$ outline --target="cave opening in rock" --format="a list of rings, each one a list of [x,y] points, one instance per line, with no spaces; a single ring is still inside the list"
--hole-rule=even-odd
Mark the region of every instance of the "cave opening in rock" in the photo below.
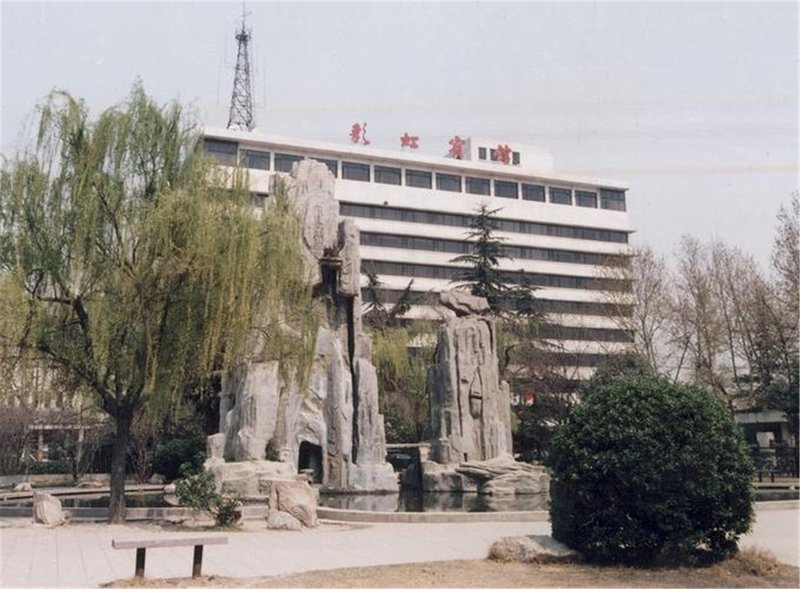
[[[299,448],[298,467],[298,472],[309,472],[311,475],[311,482],[315,484],[321,484],[323,481],[323,471],[322,450],[320,446],[306,441],[302,441]]]

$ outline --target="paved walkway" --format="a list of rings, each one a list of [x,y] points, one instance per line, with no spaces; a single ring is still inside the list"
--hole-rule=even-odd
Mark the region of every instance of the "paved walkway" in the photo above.
[[[444,560],[485,558],[491,543],[503,536],[550,533],[548,522],[505,523],[375,524],[363,525],[341,524],[324,524],[318,529],[300,533],[260,530],[261,521],[248,524],[254,529],[228,533],[229,544],[205,548],[203,574],[237,577],[265,576],[348,567]],[[34,586],[92,586],[133,575],[135,550],[112,550],[110,540],[157,534],[173,534],[148,525],[111,526],[104,524],[75,524],[53,529],[32,525],[26,520],[0,520],[0,587]],[[743,546],[757,546],[769,550],[784,562],[798,566],[798,509],[758,510],[755,530],[741,541]],[[185,577],[191,574],[192,547],[148,550],[146,567],[147,577]]]

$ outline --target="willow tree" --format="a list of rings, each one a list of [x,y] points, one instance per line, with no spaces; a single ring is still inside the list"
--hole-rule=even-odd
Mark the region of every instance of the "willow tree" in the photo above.
[[[212,370],[228,367],[246,350],[252,321],[267,284],[264,274],[264,222],[253,215],[248,192],[237,178],[223,178],[196,147],[198,138],[193,121],[178,104],[159,106],[136,84],[127,100],[92,120],[84,103],[62,92],[53,93],[38,111],[38,132],[30,147],[5,163],[0,178],[0,270],[6,309],[13,308],[14,320],[3,321],[2,342],[15,345],[22,355],[32,352],[72,382],[75,390],[87,391],[95,405],[110,416],[114,426],[109,522],[125,521],[124,487],[126,456],[133,419],[142,411],[168,412],[179,400],[180,392],[205,379]]]

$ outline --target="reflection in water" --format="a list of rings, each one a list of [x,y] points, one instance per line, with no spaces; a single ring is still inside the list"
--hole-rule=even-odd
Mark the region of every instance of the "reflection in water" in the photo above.
[[[66,495],[60,495],[56,497],[61,501],[62,508],[84,508],[109,507],[109,494],[85,494],[72,496]],[[125,495],[125,501],[126,507],[170,507],[171,505],[165,501],[164,494],[159,492],[157,493],[129,493]],[[32,507],[32,499],[14,501],[3,501],[0,506],[17,507]]]
[[[526,495],[504,495],[500,496],[480,495],[473,493],[430,493],[414,490],[403,490],[396,494],[320,494],[320,505],[324,507],[365,511],[404,512],[459,511],[470,512],[517,511],[530,511],[547,510],[549,506],[547,494]]]

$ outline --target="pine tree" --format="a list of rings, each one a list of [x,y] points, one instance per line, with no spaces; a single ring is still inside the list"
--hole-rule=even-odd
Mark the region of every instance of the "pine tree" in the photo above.
[[[454,281],[460,286],[468,286],[471,294],[486,299],[493,314],[500,315],[511,313],[528,316],[537,315],[533,293],[535,289],[522,272],[517,276],[510,276],[499,269],[500,260],[512,258],[506,254],[503,244],[504,239],[496,236],[497,222],[495,216],[500,209],[491,209],[485,204],[481,204],[470,221],[470,230],[467,234],[467,238],[473,245],[472,253],[461,255],[451,259],[451,263],[466,264],[457,271]],[[507,283],[514,281],[511,286]]]

